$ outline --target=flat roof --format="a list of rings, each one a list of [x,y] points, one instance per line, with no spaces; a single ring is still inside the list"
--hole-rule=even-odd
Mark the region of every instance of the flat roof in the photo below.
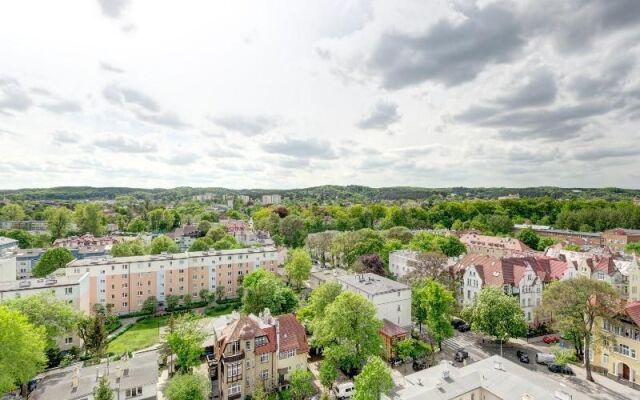
[[[368,294],[375,295],[406,290],[410,290],[409,286],[399,282],[371,273],[366,273],[362,274],[355,274],[339,276],[335,279],[347,285],[358,289]]]
[[[83,267],[95,265],[110,265],[116,263],[120,264],[125,263],[147,262],[151,261],[170,260],[216,256],[223,256],[243,254],[261,253],[266,252],[277,252],[276,248],[272,246],[248,248],[239,249],[218,250],[191,252],[184,252],[169,254],[145,255],[141,256],[119,257],[106,256],[92,257],[71,261],[66,268],[75,267]]]
[[[5,245],[9,246],[12,245],[16,245],[17,247],[18,241],[16,240],[11,238],[0,236],[0,246],[5,246]]]
[[[21,290],[39,289],[44,288],[63,287],[77,284],[89,273],[86,273],[80,277],[76,276],[71,276],[57,275],[50,278],[36,278],[11,281],[4,281],[0,282],[0,292],[11,292]]]
[[[522,400],[527,395],[534,399],[553,399],[558,392],[562,391],[576,399],[585,397],[573,389],[544,375],[535,372],[496,355],[462,367],[456,367],[448,361],[444,361],[433,367],[405,376],[405,385],[401,385],[389,397],[393,399],[410,400],[432,399],[439,400],[453,399],[477,389],[481,388],[504,400]]]
[[[96,376],[97,372],[102,376],[108,376],[112,389],[120,388],[121,395],[115,397],[124,399],[126,389],[143,386],[143,393],[139,397],[145,399],[154,398],[157,392],[158,370],[158,351],[152,351],[143,353],[137,353],[125,363],[125,360],[111,361],[109,365],[105,363],[87,367],[80,367],[81,363],[61,369],[57,369],[41,374],[35,390],[28,397],[35,400],[82,399],[92,396],[94,387],[97,386]],[[76,372],[78,377],[78,388],[74,391],[72,387],[73,377]],[[118,369],[122,375],[118,384],[117,382]],[[124,368],[128,367],[128,375],[124,375]]]

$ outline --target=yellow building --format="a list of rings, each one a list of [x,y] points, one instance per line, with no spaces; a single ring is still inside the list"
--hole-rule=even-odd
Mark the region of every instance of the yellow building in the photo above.
[[[612,321],[606,321],[600,322],[599,326],[607,335],[614,335],[615,341],[606,341],[599,342],[595,349],[592,361],[593,365],[606,369],[607,374],[612,375],[620,379],[635,383],[640,382],[639,373],[640,375],[640,301],[634,301],[627,304],[623,313]]]

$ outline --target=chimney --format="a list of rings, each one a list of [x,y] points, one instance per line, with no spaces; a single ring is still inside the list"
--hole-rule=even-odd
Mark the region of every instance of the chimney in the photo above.
[[[262,313],[262,321],[266,324],[271,324],[271,315],[270,310],[269,308],[265,308]]]

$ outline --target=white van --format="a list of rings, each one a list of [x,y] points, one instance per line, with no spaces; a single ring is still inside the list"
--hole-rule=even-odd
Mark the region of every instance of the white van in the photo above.
[[[555,356],[552,354],[546,353],[542,353],[538,352],[537,354],[536,352],[536,361],[538,364],[542,364],[546,365],[551,364],[555,362]]]
[[[341,400],[344,399],[349,399],[353,396],[354,392],[354,386],[353,382],[346,382],[335,385],[334,389],[334,393],[337,399]]]

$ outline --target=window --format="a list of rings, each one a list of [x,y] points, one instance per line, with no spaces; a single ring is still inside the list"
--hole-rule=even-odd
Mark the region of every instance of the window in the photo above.
[[[293,350],[286,351],[284,352],[280,352],[280,356],[279,357],[280,359],[284,359],[292,357],[296,355],[296,351],[295,349]]]
[[[228,368],[229,373],[229,377],[235,377],[240,375],[241,373],[241,363],[233,363],[235,364],[230,364]]]
[[[265,336],[260,336],[255,339],[255,346],[258,347],[262,346],[266,344],[267,344],[267,337]]]
[[[142,388],[141,386],[133,388],[128,389],[127,388],[125,392],[125,396],[126,398],[137,397],[142,396]]]
[[[66,337],[64,341],[65,341],[65,344],[72,344],[73,342],[73,338],[71,337]]]
[[[269,357],[269,353],[265,353],[260,356],[260,362],[263,363],[268,362]]]
[[[240,350],[240,342],[238,341],[232,343],[232,354],[235,354],[239,352]]]
[[[241,385],[238,383],[234,384],[233,383],[230,387],[229,385],[229,395],[233,395],[238,394],[241,392]]]
[[[251,348],[251,343],[250,341],[246,341],[245,348],[246,346],[246,350],[250,350]]]
[[[269,372],[268,369],[265,369],[260,372],[260,376],[262,380],[267,380],[269,376]]]
[[[68,295],[72,294],[73,292],[73,288],[71,287],[67,288],[65,288],[65,294]]]
[[[621,354],[632,358],[636,358],[636,354],[635,350],[626,345],[622,344],[621,344],[614,346],[614,351],[615,351]]]

